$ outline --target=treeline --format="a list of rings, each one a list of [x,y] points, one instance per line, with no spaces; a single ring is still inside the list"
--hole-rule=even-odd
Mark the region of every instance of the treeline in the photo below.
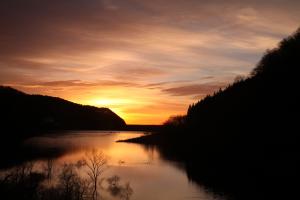
[[[129,141],[156,145],[164,157],[171,159],[179,160],[185,163],[188,176],[193,180],[229,194],[236,199],[285,199],[297,193],[294,183],[299,177],[300,149],[298,137],[299,133],[299,84],[300,54],[300,29],[291,36],[280,42],[277,48],[268,50],[248,77],[242,78],[237,78],[235,82],[220,90],[189,106],[186,115],[171,118],[165,124],[162,133],[131,140]]]
[[[212,137],[213,141],[221,137],[225,139],[234,133],[238,133],[242,137],[252,138],[257,142],[264,140],[282,142],[283,139],[289,139],[289,141],[294,141],[296,134],[293,128],[297,128],[299,109],[299,88],[300,48],[300,30],[291,36],[281,41],[278,47],[272,50],[268,50],[261,60],[248,77],[239,77],[235,82],[220,90],[189,106],[187,111],[187,115],[170,118],[165,124],[166,130],[172,130],[172,127],[178,131],[188,129],[195,132],[192,134],[187,134],[188,137]]]

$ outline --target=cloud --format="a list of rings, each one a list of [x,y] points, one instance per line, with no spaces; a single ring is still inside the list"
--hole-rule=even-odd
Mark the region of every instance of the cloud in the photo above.
[[[26,82],[13,84],[9,84],[12,86],[16,86],[33,87],[55,87],[59,88],[78,87],[82,88],[99,87],[139,87],[139,85],[133,82],[120,81],[108,80],[103,80],[95,82],[87,82],[79,80],[64,80],[60,81],[45,81],[47,82],[40,81]]]
[[[78,102],[92,102],[86,98],[116,98],[120,96],[128,96],[136,102],[142,101],[142,108],[148,109],[153,108],[153,114],[164,106],[150,106],[148,101],[155,102],[160,105],[159,100],[165,101],[169,98],[174,99],[166,109],[166,114],[177,114],[171,112],[184,112],[184,107],[194,100],[195,96],[200,98],[229,82],[237,75],[243,75],[248,74],[258,61],[264,51],[275,46],[277,42],[295,30],[299,26],[300,16],[300,0],[268,0],[264,1],[256,0],[229,0],[225,2],[221,0],[201,1],[195,0],[88,0],[1,0],[0,5],[0,84],[14,85],[20,89],[30,92],[59,96]],[[176,102],[182,102],[182,106],[172,109]],[[139,119],[137,112],[134,118]],[[147,120],[156,117],[151,115]],[[78,91],[85,95],[77,95]],[[127,99],[123,102],[132,102]],[[144,98],[140,99],[141,93]]]
[[[144,87],[151,89],[156,89],[165,87],[169,85],[178,84],[183,84],[191,81],[183,80],[179,80],[177,81],[168,81],[160,82],[152,83],[144,85]],[[205,79],[208,77],[203,78]],[[211,78],[210,76],[209,78]]]
[[[195,96],[195,95],[199,96],[210,94],[215,91],[227,85],[225,84],[227,83],[208,83],[204,84],[193,84],[176,87],[175,87],[164,89],[161,91],[167,93],[174,96],[188,96],[192,95]]]

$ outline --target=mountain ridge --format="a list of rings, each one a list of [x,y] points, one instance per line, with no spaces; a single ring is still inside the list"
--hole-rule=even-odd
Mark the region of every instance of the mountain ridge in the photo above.
[[[41,132],[51,130],[70,130],[74,129],[78,130],[89,129],[99,129],[103,130],[112,129],[119,129],[123,128],[127,125],[124,120],[108,108],[100,108],[93,106],[77,104],[58,97],[54,97],[34,94],[28,94],[7,86],[0,86],[0,94],[3,128],[7,130],[20,131],[28,132],[28,134],[34,132]]]

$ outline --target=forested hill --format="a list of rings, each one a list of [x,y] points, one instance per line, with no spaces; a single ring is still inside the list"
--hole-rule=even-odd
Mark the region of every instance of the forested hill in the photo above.
[[[166,122],[160,133],[132,139],[125,141],[140,143],[153,144],[159,149],[162,156],[169,159],[183,162],[189,178],[212,189],[230,196],[230,199],[244,200],[257,199],[261,200],[272,199],[290,199],[298,195],[299,188],[294,183],[299,180],[300,147],[299,142],[299,82],[300,54],[300,30],[293,35],[285,39],[274,49],[268,51],[247,78],[237,80],[226,88],[217,92],[190,106],[186,115],[172,118]]]
[[[284,131],[279,134],[277,139],[281,140],[294,133],[293,128],[296,128],[299,121],[299,91],[300,46],[300,29],[295,34],[281,41],[277,48],[267,51],[249,77],[244,79],[240,79],[222,91],[221,90],[210,96],[189,107],[185,121],[186,125],[191,128],[197,130],[202,130],[201,133],[208,131],[210,135],[213,131],[218,135],[229,135],[235,132],[243,133],[248,132],[252,134],[247,136],[252,137],[256,134],[261,139],[265,137],[268,139],[275,139],[276,135],[275,133],[279,131]]]
[[[10,87],[0,86],[0,96],[1,102],[0,106],[1,114],[1,120],[2,130],[19,131],[19,137],[23,134],[28,134],[33,132],[49,130],[56,130],[101,129],[119,129],[125,127],[126,125],[123,119],[109,109],[107,108],[100,108],[73,103],[60,98],[47,96],[26,94]]]

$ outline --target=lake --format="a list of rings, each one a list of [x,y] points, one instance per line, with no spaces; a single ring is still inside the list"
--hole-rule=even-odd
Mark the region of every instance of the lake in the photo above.
[[[183,167],[180,163],[163,159],[158,150],[154,148],[150,148],[143,145],[128,143],[118,143],[117,140],[122,140],[137,137],[145,134],[141,132],[119,131],[72,131],[30,138],[24,142],[24,148],[30,148],[32,152],[40,156],[35,159],[35,167],[37,171],[41,168],[47,159],[46,156],[51,156],[54,164],[54,169],[58,170],[64,163],[75,163],[85,157],[87,152],[91,151],[92,149],[103,152],[107,158],[107,166],[101,176],[101,178],[111,177],[115,175],[119,176],[121,183],[129,182],[133,192],[130,200],[164,200],[168,199],[177,200],[193,199],[206,200],[215,200],[217,197],[200,186],[188,180]],[[103,199],[118,199],[117,197],[111,196],[107,193],[101,192]],[[83,176],[87,175],[84,169],[79,172]]]

